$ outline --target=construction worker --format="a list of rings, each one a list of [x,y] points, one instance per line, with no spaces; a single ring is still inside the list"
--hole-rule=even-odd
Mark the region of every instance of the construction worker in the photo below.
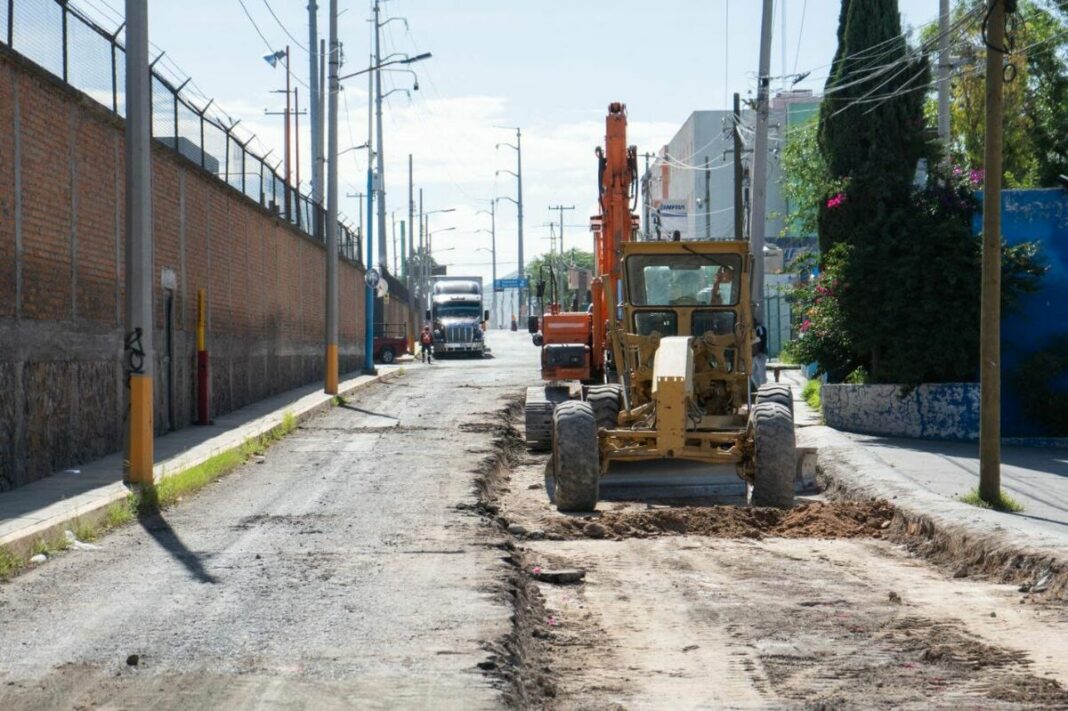
[[[433,337],[431,333],[429,325],[425,325],[420,337],[420,342],[422,359],[424,363],[432,363],[432,353]]]

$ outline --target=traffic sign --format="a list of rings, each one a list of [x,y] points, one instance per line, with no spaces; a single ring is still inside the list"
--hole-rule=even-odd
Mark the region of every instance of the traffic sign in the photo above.
[[[514,289],[528,288],[528,278],[512,278],[510,279],[499,279],[494,282],[494,286],[495,290]]]
[[[365,283],[369,288],[374,289],[377,287],[381,279],[380,273],[374,268],[366,270],[365,277]]]

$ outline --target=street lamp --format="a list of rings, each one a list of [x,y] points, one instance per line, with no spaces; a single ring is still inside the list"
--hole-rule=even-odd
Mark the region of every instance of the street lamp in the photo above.
[[[376,374],[373,362],[374,312],[375,292],[369,284],[365,289],[364,366],[362,371],[366,374]],[[331,82],[331,91],[335,96],[341,81],[379,70],[387,66],[402,64],[407,65],[430,58],[432,53],[427,52],[414,57],[384,61],[346,75],[336,76],[336,64],[331,68],[334,76]],[[365,268],[370,271],[374,268],[371,212],[373,208],[373,171],[372,160],[374,155],[368,139],[367,197],[368,209],[368,228],[365,237],[367,258]],[[331,106],[331,141],[337,134],[336,97]],[[336,171],[332,170],[333,176],[331,183],[332,203],[336,205],[337,197],[337,188]],[[334,253],[328,256],[336,260],[336,226],[328,225],[328,229],[334,229],[335,236],[331,244]],[[337,165],[336,142],[334,146],[335,154],[331,158]],[[336,290],[336,278],[334,284]]]

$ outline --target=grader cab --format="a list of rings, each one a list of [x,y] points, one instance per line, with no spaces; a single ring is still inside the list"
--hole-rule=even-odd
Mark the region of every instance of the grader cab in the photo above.
[[[796,460],[791,393],[785,385],[764,385],[754,390],[751,379],[753,352],[758,343],[749,299],[752,258],[746,242],[719,241],[715,242],[627,242],[621,246],[622,306],[609,316],[607,335],[618,382],[587,387],[584,399],[564,400],[553,410],[553,497],[561,511],[590,511],[598,504],[600,479],[613,462],[678,459],[730,467],[751,486],[753,504],[784,507],[792,505]]]

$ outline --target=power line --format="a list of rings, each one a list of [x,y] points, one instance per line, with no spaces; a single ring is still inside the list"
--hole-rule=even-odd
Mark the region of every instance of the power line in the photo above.
[[[306,53],[310,53],[308,49],[293,35],[290,32],[286,26],[278,17],[268,1],[269,0],[263,0],[263,1],[269,12],[279,26],[295,45]]]

